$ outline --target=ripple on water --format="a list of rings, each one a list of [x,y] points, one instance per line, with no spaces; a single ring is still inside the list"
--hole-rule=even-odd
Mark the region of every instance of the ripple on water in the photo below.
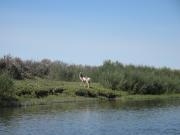
[[[104,102],[106,101],[99,102],[89,102],[69,103],[59,104],[48,106],[35,106],[23,108],[5,109],[0,110],[0,135],[37,135],[60,135],[77,135],[81,134],[92,135],[108,135],[110,134],[115,135],[124,134],[122,135],[137,134],[155,135],[158,134],[169,135],[180,134],[180,100],[174,101],[176,100],[164,101],[143,101],[115,102]]]

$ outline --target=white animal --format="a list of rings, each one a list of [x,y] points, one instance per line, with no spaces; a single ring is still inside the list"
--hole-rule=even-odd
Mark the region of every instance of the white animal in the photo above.
[[[84,84],[84,86],[85,88],[87,84],[88,89],[90,87],[90,83],[91,79],[92,78],[88,77],[83,76],[83,75],[80,71],[79,75],[79,79],[82,81],[80,82]]]

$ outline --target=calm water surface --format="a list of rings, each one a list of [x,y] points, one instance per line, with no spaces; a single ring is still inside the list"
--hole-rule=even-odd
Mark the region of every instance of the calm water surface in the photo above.
[[[114,101],[91,101],[68,103],[63,103],[50,105],[16,108],[12,109],[8,108],[0,109],[0,135],[135,135],[133,134],[140,135],[180,135],[180,100],[174,100],[163,100],[141,101],[130,101],[126,102]]]

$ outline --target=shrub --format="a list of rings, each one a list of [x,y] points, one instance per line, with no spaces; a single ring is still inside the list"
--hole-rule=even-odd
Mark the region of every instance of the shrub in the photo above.
[[[14,65],[13,64],[9,70],[9,72],[12,77],[13,78],[19,80],[23,79],[22,73],[21,69]]]
[[[99,68],[99,74],[100,74],[99,78],[100,82],[103,86],[107,88],[111,88],[113,90],[121,90],[129,92],[131,94],[153,94],[174,93],[179,93],[180,91],[180,71],[178,70],[173,70],[166,68],[161,68],[159,69],[151,67],[143,66],[137,66],[129,65],[123,66],[122,64],[115,62],[109,61],[105,61],[103,65]]]
[[[0,74],[0,97],[13,97],[15,93],[14,92],[14,83],[12,79],[6,74],[2,74],[1,76]]]
[[[99,92],[98,95],[101,96],[111,99],[112,99],[116,98],[117,95],[113,92]]]
[[[49,91],[47,90],[38,90],[34,92],[36,93],[35,94],[37,98],[44,97],[48,96],[49,95]]]
[[[33,91],[29,89],[23,89],[21,90],[16,92],[16,95],[21,96],[30,96],[31,95],[32,96],[33,95]]]
[[[165,93],[165,91],[161,85],[162,84],[156,83],[158,82],[154,82],[150,84],[145,84],[142,86],[140,90],[141,94],[153,94],[153,95],[157,94],[161,94]]]
[[[80,89],[78,90],[74,93],[78,96],[91,97],[97,97],[97,93],[95,91],[87,89]]]
[[[99,96],[104,97],[109,99],[113,99],[117,97],[117,95],[112,91],[113,92],[104,90],[101,91],[98,91],[98,92],[92,89],[80,89],[78,90],[74,93],[78,96],[91,97],[98,97]]]

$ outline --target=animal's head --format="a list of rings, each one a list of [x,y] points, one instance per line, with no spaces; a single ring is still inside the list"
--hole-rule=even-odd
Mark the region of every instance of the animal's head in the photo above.
[[[79,74],[80,77],[83,77],[83,75],[81,71]]]

